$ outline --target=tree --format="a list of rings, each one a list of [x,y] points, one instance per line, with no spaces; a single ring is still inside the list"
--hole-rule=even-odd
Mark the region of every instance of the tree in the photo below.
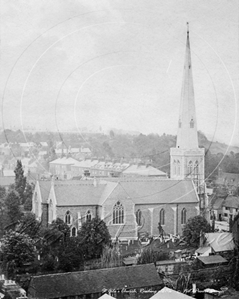
[[[155,263],[156,261],[167,260],[169,257],[168,253],[159,251],[153,250],[151,246],[147,246],[149,247],[144,248],[139,258],[138,263],[141,264]]]
[[[35,253],[34,240],[24,233],[20,233],[15,231],[9,230],[3,237],[1,240],[1,246],[0,251],[3,257],[3,268],[7,271],[10,278],[14,277],[15,273],[22,273],[25,263],[33,262],[35,257]]]
[[[14,171],[15,173],[15,188],[19,195],[20,200],[20,204],[24,204],[24,194],[26,186],[26,177],[24,176],[24,172],[22,166],[22,164],[20,160],[17,160],[17,165]]]
[[[95,258],[99,258],[101,255],[105,246],[111,244],[111,237],[109,233],[108,229],[104,221],[97,217],[83,223],[78,235],[80,243],[84,252],[84,257],[87,259]]]
[[[29,235],[32,239],[39,237],[41,223],[38,221],[33,213],[28,213],[24,215],[23,215],[18,224],[16,227],[16,231],[20,233],[24,233]]]
[[[210,231],[210,225],[205,218],[199,215],[194,217],[188,219],[188,220],[184,228],[183,229],[183,236],[185,237],[185,241],[190,245],[196,247],[200,246],[199,245],[201,233],[211,232]]]
[[[5,201],[5,205],[6,207],[7,213],[10,223],[17,223],[17,221],[19,221],[21,217],[21,212],[19,207],[20,201],[18,194],[13,190],[8,193],[8,194]]]
[[[4,227],[5,227],[7,223],[6,218],[6,210],[5,201],[6,195],[6,191],[4,187],[0,186],[0,237],[2,237],[4,231]]]
[[[32,199],[34,187],[34,184],[32,184],[26,183],[24,194],[24,210],[29,211],[33,210],[32,209]]]
[[[101,256],[101,267],[103,268],[107,268],[118,267],[123,265],[122,257],[119,250],[119,247],[113,246],[115,247],[105,246],[103,250],[103,252]]]
[[[59,261],[58,269],[59,269],[65,272],[70,272],[75,270],[79,270],[80,267],[83,263],[83,253],[81,248],[82,248],[77,237],[70,237],[64,247],[62,247],[58,257]]]

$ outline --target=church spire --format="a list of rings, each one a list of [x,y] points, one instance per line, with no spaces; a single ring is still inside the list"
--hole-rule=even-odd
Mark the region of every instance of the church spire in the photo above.
[[[183,80],[181,96],[180,109],[178,128],[177,139],[177,148],[186,149],[193,149],[198,148],[198,140],[197,131],[196,116],[194,96],[193,80],[192,73],[191,53],[190,49],[189,32],[189,23],[187,23],[187,33],[186,48],[185,59]]]

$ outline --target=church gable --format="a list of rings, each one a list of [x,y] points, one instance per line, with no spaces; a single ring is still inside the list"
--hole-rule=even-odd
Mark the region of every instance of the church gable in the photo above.
[[[110,233],[113,239],[126,239],[124,238],[137,239],[137,230],[135,212],[135,207],[134,203],[127,193],[122,187],[119,182],[117,185],[109,196],[104,202],[102,208],[102,218],[106,223],[108,227]]]

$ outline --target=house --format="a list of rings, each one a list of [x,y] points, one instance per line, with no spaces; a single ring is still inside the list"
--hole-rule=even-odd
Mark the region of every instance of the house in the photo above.
[[[233,242],[233,237],[232,233],[228,232],[224,232],[220,233],[219,232],[215,232],[213,233],[206,233],[205,236],[206,242],[205,240],[204,246],[208,246],[212,249],[211,253],[215,253],[218,254],[233,251],[235,247],[234,240]]]
[[[205,246],[204,247],[200,247],[194,252],[198,255],[203,256],[209,256],[212,252],[212,248],[209,246]]]
[[[217,181],[216,179],[216,183],[217,185],[226,187],[229,194],[234,196],[239,187],[239,174],[235,173],[228,173],[220,171],[219,170],[219,175]]]
[[[230,221],[234,219],[237,214],[238,216],[239,208],[239,196],[236,196],[228,195],[226,199],[223,201],[222,205],[222,209],[223,219],[229,223]]]
[[[73,165],[77,164],[78,162],[79,161],[75,159],[70,157],[62,157],[64,158],[59,158],[55,160],[50,162],[50,166],[49,169],[51,173],[61,179],[68,179],[72,178],[71,167]]]
[[[179,275],[182,270],[183,272],[183,267],[188,265],[188,262],[186,261],[167,260],[166,260],[162,260],[164,261],[157,261],[156,264],[156,268],[158,272],[158,273],[162,273],[166,275]]]
[[[88,159],[78,162],[71,166],[71,169],[72,177],[88,175],[89,177],[91,173],[91,168],[95,166],[98,162],[98,160],[95,160]]]
[[[165,287],[162,289],[149,299],[194,299],[194,298],[180,292],[174,290],[167,287]]]
[[[143,165],[140,164],[136,165],[132,165],[123,171],[121,176],[141,176],[154,177],[167,178],[167,174],[149,165]]]
[[[221,197],[219,197],[215,194],[214,193],[210,199],[209,203],[210,217],[211,221],[213,218],[218,221],[222,221],[223,220],[223,216],[222,207],[224,201],[226,197],[227,196]]]
[[[107,291],[115,298],[123,298],[127,293],[131,298],[135,298],[136,295],[140,295],[140,292],[148,290],[158,291],[163,287],[163,283],[158,274],[153,264],[142,265],[92,270],[76,272],[51,274],[38,276],[32,276],[28,290],[28,298],[34,299],[71,298],[98,298]],[[149,298],[152,294],[149,291]]]
[[[69,180],[65,181],[57,180],[44,183],[48,186],[47,192],[41,188],[43,182],[37,182],[35,188],[32,201],[33,213],[45,223],[50,223],[58,217],[65,221],[71,228],[72,234],[76,232],[81,226],[82,222],[97,216],[106,222],[110,233],[113,239],[126,240],[137,240],[139,232],[148,232],[150,235],[159,236],[158,225],[159,221],[166,234],[181,234],[184,225],[189,218],[199,214],[199,200],[193,182],[189,180],[174,180],[166,179],[162,180],[153,178],[128,178],[130,179],[120,181],[108,180]],[[43,190],[45,197],[40,196]]]

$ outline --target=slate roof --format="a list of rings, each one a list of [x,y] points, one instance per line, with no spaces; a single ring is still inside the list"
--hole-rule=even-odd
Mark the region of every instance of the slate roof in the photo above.
[[[89,168],[90,168],[94,166],[98,163],[98,160],[92,160],[88,159],[88,160],[81,161],[76,163],[74,166],[74,167]]]
[[[77,161],[79,160],[76,160],[71,157],[62,157],[64,158],[59,158],[55,160],[50,162],[50,164],[54,164],[69,165],[73,165],[79,162]]]
[[[212,248],[210,246],[206,246],[204,247],[200,247],[194,252],[201,254],[203,254]]]
[[[54,188],[58,206],[81,205],[102,205],[104,202],[110,195],[117,186],[121,187],[129,197],[135,204],[147,204],[187,203],[198,203],[198,199],[193,185],[190,180],[154,180],[147,180],[141,179],[143,180],[114,181],[100,180],[95,187],[93,181],[70,180],[66,181],[55,181]]]
[[[76,182],[78,183],[74,184],[67,182],[61,182],[56,184],[54,188],[55,193],[58,207],[59,206],[82,205],[98,205],[101,197],[106,186],[106,183],[102,184],[97,183],[97,186],[94,186],[92,181],[86,182],[88,181],[78,181]]]
[[[154,180],[142,180],[132,181],[122,181],[119,183],[129,196],[135,204],[141,204],[176,203],[198,203],[198,198],[194,186],[191,180],[174,180],[170,179]]]
[[[196,258],[199,259],[203,264],[208,265],[213,264],[226,263],[227,261],[226,259],[219,255],[211,255],[207,256],[200,256]]]
[[[44,299],[70,297],[97,293],[101,293],[103,289],[123,289],[126,285],[128,289],[154,287],[160,287],[163,283],[156,271],[154,264],[147,264],[145,265],[138,265],[134,266],[100,269],[77,272],[52,274],[32,277],[30,283],[28,290],[28,297],[31,298],[46,298]]]
[[[218,233],[220,232],[216,232],[214,233],[207,233],[205,234],[206,242],[207,245],[213,248],[214,251],[217,252],[230,251],[234,249],[235,247],[233,240],[233,236],[232,233],[228,232]]]
[[[233,196],[228,196],[223,203],[223,206],[226,207],[235,208],[239,208],[239,197]]]
[[[174,290],[167,287],[165,287],[162,289],[149,299],[192,299],[194,298],[187,295]]]
[[[46,203],[50,192],[51,185],[51,181],[39,181],[38,180],[40,189],[42,200],[43,203]]]
[[[212,209],[219,210],[217,209],[222,209],[223,201],[224,203],[225,198],[213,197],[210,202],[209,207]]]

